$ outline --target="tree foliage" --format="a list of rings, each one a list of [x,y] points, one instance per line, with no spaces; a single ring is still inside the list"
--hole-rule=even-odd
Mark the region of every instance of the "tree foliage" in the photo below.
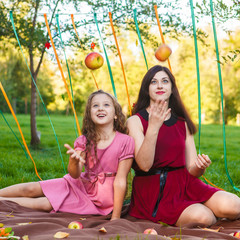
[[[19,48],[9,17],[9,12],[12,11],[16,29],[21,44],[26,55],[32,76],[43,95],[44,103],[51,109],[58,108],[56,102],[60,101],[64,103],[61,111],[68,109],[71,113],[70,104],[65,100],[69,98],[63,86],[57,90],[60,94],[54,99],[56,92],[49,80],[52,72],[46,65],[41,73],[40,69],[43,64],[46,53],[53,63],[56,63],[52,49],[46,50],[45,45],[49,40],[43,16],[43,12],[47,13],[48,20],[55,44],[65,73],[67,72],[63,55],[63,48],[67,52],[73,81],[75,101],[77,111],[82,111],[84,103],[89,92],[95,89],[90,72],[84,67],[84,57],[90,50],[90,43],[95,42],[97,51],[103,51],[100,37],[97,30],[94,17],[95,13],[110,60],[118,95],[118,99],[126,109],[123,77],[115,45],[109,23],[108,11],[112,12],[115,29],[123,53],[124,66],[129,86],[129,90],[132,104],[135,100],[136,90],[143,75],[147,71],[142,58],[140,44],[136,34],[136,28],[134,20],[133,9],[137,10],[137,19],[143,43],[150,66],[158,62],[148,56],[153,56],[154,50],[159,45],[160,41],[154,10],[154,5],[158,6],[159,16],[165,38],[178,46],[187,50],[178,54],[178,59],[174,59],[176,74],[183,78],[194,78],[194,51],[192,42],[186,38],[193,36],[189,2],[181,0],[162,0],[158,1],[150,0],[136,1],[132,0],[118,1],[83,0],[79,1],[73,0],[49,0],[12,0],[8,1],[0,0],[0,15],[1,19],[0,30],[0,40],[3,44],[6,40],[16,48]],[[15,94],[21,96],[30,95],[25,92],[27,88],[22,88],[20,84],[31,85],[31,124],[32,144],[37,144],[40,140],[37,135],[36,117],[38,101],[35,84],[31,80],[27,69],[22,58],[14,57],[5,64],[8,74],[4,75],[7,81],[2,81],[11,97]],[[232,4],[226,4],[224,0],[214,0],[215,16],[218,25],[233,19],[239,20],[239,4],[238,0],[232,0]],[[211,81],[206,83],[202,88],[206,86],[208,97],[204,99],[203,105],[206,106],[206,112],[210,111],[209,119],[219,120],[220,104],[213,100],[220,95],[215,87],[215,82]],[[239,48],[237,44],[233,44],[233,48],[222,51],[221,64],[227,66],[235,67],[239,58]],[[194,8],[198,27],[204,16],[211,17],[209,1],[204,0],[195,2]],[[237,103],[237,97],[232,97],[232,93],[227,87],[225,93],[225,106],[230,107],[231,111],[226,112],[226,118],[232,118],[239,110]],[[214,47],[209,41],[209,30],[197,28],[197,37],[203,48]],[[106,64],[102,70],[95,73],[97,78],[101,79],[102,88],[111,91]],[[184,82],[184,86],[196,99],[196,85],[189,84]],[[80,36],[80,43],[77,37],[70,19],[70,13],[74,13],[75,24]],[[64,46],[61,45],[60,37],[56,20],[56,14],[59,14],[60,28],[63,38]],[[209,79],[216,75],[216,70],[211,76],[211,71],[203,71],[204,78]],[[191,101],[188,106],[196,119],[196,106]],[[210,58],[215,55],[206,50],[201,53]],[[233,79],[237,79],[234,74],[239,74],[234,68]],[[231,42],[230,37],[232,33],[226,29],[229,35],[229,45]],[[183,13],[183,4],[189,11]],[[187,70],[182,74],[180,66]],[[62,78],[57,74],[55,78]],[[16,92],[10,92],[17,88]],[[187,65],[183,64],[187,61]]]

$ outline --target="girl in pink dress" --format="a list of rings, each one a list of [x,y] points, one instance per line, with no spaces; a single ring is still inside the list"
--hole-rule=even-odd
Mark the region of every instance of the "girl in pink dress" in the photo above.
[[[37,182],[23,183],[11,186],[0,190],[0,200],[8,200],[13,201],[23,206],[39,210],[57,212],[57,211],[81,214],[95,214],[106,215],[112,212],[111,220],[120,218],[121,211],[127,187],[127,176],[130,170],[134,153],[134,139],[126,134],[125,119],[121,107],[113,96],[101,90],[91,93],[87,103],[83,120],[82,135],[75,140],[74,149],[67,144],[63,145],[68,149],[66,154],[69,154],[68,174],[61,178]],[[86,170],[83,172],[83,166]]]
[[[202,182],[199,178],[211,163],[211,161],[207,155],[197,155],[193,136],[196,132],[196,128],[189,116],[182,102],[176,85],[174,77],[167,67],[155,66],[148,71],[143,79],[138,98],[133,111],[136,114],[129,118],[127,122],[129,133],[135,140],[135,160],[133,166],[136,174],[133,181],[131,202],[129,214],[137,218],[148,219],[155,222],[161,221],[171,225],[183,226],[184,224],[193,223],[209,225],[216,223],[216,217],[224,218],[235,219],[240,217],[240,198],[232,193],[221,191]]]

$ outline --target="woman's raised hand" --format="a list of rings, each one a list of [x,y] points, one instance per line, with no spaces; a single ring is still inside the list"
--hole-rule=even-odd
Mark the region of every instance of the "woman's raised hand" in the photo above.
[[[74,162],[79,162],[83,164],[85,164],[86,161],[80,156],[79,152],[75,151],[69,144],[64,144],[64,147],[68,149],[66,153],[70,155],[71,160],[76,161]]]
[[[210,157],[209,159],[208,155],[202,154],[201,156],[199,153],[195,162],[196,166],[201,169],[205,169],[204,170],[208,167],[210,166],[211,162]]]
[[[169,114],[172,111],[170,110],[172,109],[168,108],[168,104],[166,101],[162,100],[157,100],[153,103],[152,103],[149,109],[149,125],[152,124],[159,129],[162,125],[166,118]]]

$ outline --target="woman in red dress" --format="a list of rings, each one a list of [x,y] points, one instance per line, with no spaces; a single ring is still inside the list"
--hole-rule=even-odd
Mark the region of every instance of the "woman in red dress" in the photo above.
[[[240,198],[232,193],[221,191],[202,182],[199,178],[211,163],[210,158],[206,155],[197,154],[193,136],[196,132],[196,128],[189,116],[181,100],[175,81],[174,77],[168,68],[157,65],[151,68],[146,74],[142,82],[137,102],[134,107],[134,115],[129,118],[127,122],[129,133],[135,140],[135,161],[133,167],[135,171],[135,176],[133,181],[132,196],[129,214],[137,218],[146,219],[156,222],[161,221],[171,225],[182,226],[189,223],[203,224],[207,226],[215,224],[217,217],[223,218],[236,219],[240,217]]]

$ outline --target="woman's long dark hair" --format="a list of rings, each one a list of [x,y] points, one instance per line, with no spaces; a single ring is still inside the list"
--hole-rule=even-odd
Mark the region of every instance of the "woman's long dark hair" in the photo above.
[[[162,71],[164,71],[168,76],[169,77],[172,84],[172,93],[169,100],[169,107],[171,108],[171,112],[178,117],[179,117],[183,118],[186,122],[189,130],[191,134],[195,134],[197,130],[195,125],[191,119],[181,99],[179,92],[177,88],[175,79],[170,70],[163,66],[157,65],[148,70],[148,71],[143,78],[138,97],[137,101],[133,109],[133,113],[136,113],[143,109],[147,108],[150,104],[149,87],[151,81],[157,72]]]

